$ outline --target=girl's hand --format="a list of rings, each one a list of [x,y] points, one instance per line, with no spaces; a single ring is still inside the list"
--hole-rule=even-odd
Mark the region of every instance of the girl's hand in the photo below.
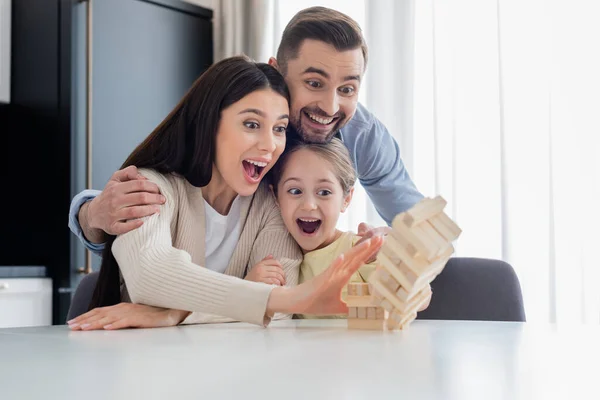
[[[292,288],[274,288],[267,304],[267,315],[272,315],[276,312],[305,314],[322,315],[342,314],[348,312],[348,308],[341,298],[342,289],[348,282],[353,274],[370,258],[378,252],[383,242],[382,237],[373,237],[354,247],[337,258],[326,271],[310,280]]]
[[[186,311],[167,309],[138,304],[126,303],[121,303],[113,306],[96,308],[68,322],[69,327],[73,330],[112,330],[130,328],[149,328],[175,326],[182,322],[190,313]]]
[[[280,286],[285,286],[286,283],[284,271],[280,263],[270,255],[262,260],[253,267],[252,268],[244,279],[249,281],[260,282],[268,284],[274,284]]]

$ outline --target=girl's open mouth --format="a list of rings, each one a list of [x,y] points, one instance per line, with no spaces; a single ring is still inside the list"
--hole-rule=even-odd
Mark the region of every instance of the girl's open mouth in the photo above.
[[[316,219],[298,218],[296,221],[297,224],[302,233],[306,235],[312,235],[316,234],[322,223],[321,219]]]
[[[242,162],[245,175],[247,179],[250,183],[255,183],[260,182],[262,176],[262,172],[266,169],[265,168],[269,163],[250,160],[244,160]]]

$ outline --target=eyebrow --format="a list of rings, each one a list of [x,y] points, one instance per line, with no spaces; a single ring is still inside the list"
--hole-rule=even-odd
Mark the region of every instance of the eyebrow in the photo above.
[[[253,113],[258,115],[264,118],[266,117],[265,113],[260,110],[252,108],[247,108],[249,109],[245,109],[238,113],[238,115],[246,113]],[[278,120],[283,119],[289,119],[289,115],[287,114],[282,114],[277,118]]]
[[[302,73],[304,74],[311,73],[315,73],[320,75],[327,79],[330,79],[330,75],[325,71],[321,69],[314,67],[309,67]],[[360,75],[347,75],[349,76],[345,76],[343,80],[346,81],[355,80],[359,82],[360,82]]]
[[[283,184],[287,183],[289,181],[296,181],[301,182],[301,180],[299,178],[295,177],[290,177],[283,182]],[[328,183],[333,184],[335,183],[330,180],[325,178],[318,180],[318,183]]]

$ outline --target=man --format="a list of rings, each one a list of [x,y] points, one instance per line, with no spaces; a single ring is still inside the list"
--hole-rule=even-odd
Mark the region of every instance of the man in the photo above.
[[[269,63],[279,69],[285,78],[291,92],[290,129],[307,142],[328,142],[336,135],[340,137],[349,150],[360,180],[381,216],[389,225],[395,215],[410,208],[422,198],[404,167],[398,145],[383,124],[357,101],[368,58],[368,51],[360,28],[356,22],[342,13],[322,7],[313,7],[297,13],[285,28],[276,58],[270,58]],[[142,179],[133,166],[114,173],[102,192],[84,191],[74,198],[71,205],[69,227],[90,250],[98,252],[102,249],[106,234],[118,235],[139,227],[143,222],[138,219],[155,213],[164,200],[155,184]],[[361,224],[358,234],[369,235],[375,231]]]

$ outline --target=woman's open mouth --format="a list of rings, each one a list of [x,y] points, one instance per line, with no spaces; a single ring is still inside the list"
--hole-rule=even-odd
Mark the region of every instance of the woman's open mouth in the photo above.
[[[264,162],[252,160],[243,160],[243,166],[244,174],[248,182],[254,184],[260,182],[261,178],[262,178],[262,174],[268,164],[267,162]]]
[[[300,230],[304,235],[311,236],[315,235],[323,222],[319,219],[299,218],[296,221],[296,222]]]

